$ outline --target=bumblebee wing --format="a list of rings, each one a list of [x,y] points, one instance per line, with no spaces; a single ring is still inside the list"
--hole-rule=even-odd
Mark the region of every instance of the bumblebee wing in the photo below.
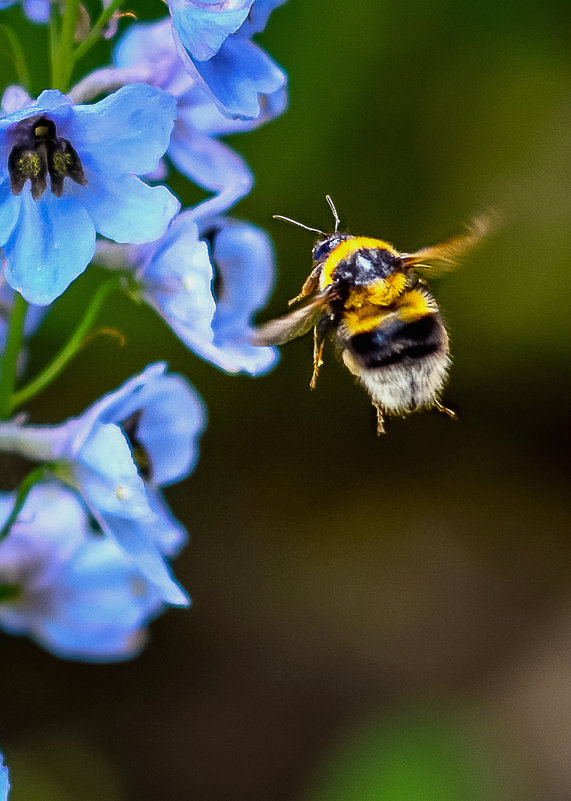
[[[249,341],[257,346],[267,346],[280,345],[305,334],[314,326],[321,315],[330,297],[330,290],[325,290],[317,295],[307,304],[283,316],[267,322],[261,325],[253,331]]]
[[[427,273],[433,275],[454,269],[457,265],[458,258],[476,245],[498,225],[497,215],[491,212],[473,218],[471,222],[466,227],[466,231],[441,243],[420,250],[413,253],[400,253],[405,269],[411,268],[420,273]]]

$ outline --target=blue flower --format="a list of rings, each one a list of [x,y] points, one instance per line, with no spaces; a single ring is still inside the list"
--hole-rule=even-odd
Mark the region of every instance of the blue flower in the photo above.
[[[276,91],[262,97],[260,114],[253,120],[232,119],[223,114],[200,82],[186,71],[174,45],[172,20],[168,17],[157,22],[131,25],[119,41],[114,54],[115,66],[96,70],[81,81],[70,93],[76,101],[82,102],[131,81],[143,81],[169,92],[177,99],[177,115],[167,154],[168,158],[181,173],[214,195],[204,202],[204,214],[218,214],[225,212],[250,191],[253,181],[252,173],[243,158],[219,140],[218,136],[250,130],[282,113],[287,103],[287,94],[285,83]],[[165,173],[163,169],[152,176],[161,180]]]
[[[0,627],[10,634],[28,636],[58,657],[88,661],[114,661],[131,658],[141,651],[146,639],[145,625],[164,608],[156,589],[140,575],[133,563],[115,543],[95,533],[83,506],[73,492],[57,482],[50,482],[33,488],[9,535],[0,545]],[[0,519],[5,520],[12,507],[14,494],[0,493]]]
[[[50,0],[22,0],[22,4],[24,12],[28,19],[34,23],[43,24],[49,22],[50,12]],[[0,11],[18,3],[18,0],[0,0]]]
[[[156,88],[138,84],[124,87],[95,105],[74,105],[71,99],[56,90],[44,91],[33,105],[18,108],[0,119],[0,245],[3,249],[6,280],[30,302],[39,305],[50,304],[84,270],[94,254],[96,231],[114,241],[139,243],[154,240],[162,234],[179,207],[178,201],[165,186],[150,187],[135,176],[152,172],[167,147],[176,113],[176,103],[172,97]]]
[[[217,0],[168,0],[176,33],[176,44],[190,74],[202,82],[225,114],[245,119],[258,117],[262,110],[261,98],[274,94],[286,85],[286,76],[279,66],[260,48],[251,40],[251,36],[263,29],[272,10],[286,0],[234,0],[230,3]]]
[[[103,533],[113,539],[134,562],[142,574],[159,590],[162,600],[175,605],[188,605],[188,597],[171,575],[166,558],[177,554],[186,540],[186,531],[172,516],[161,495],[160,488],[179,481],[190,473],[197,459],[197,440],[205,425],[205,412],[201,401],[182,376],[165,374],[165,364],[154,364],[116,390],[103,397],[78,417],[56,426],[26,426],[19,420],[0,424],[0,450],[16,452],[35,460],[55,462],[57,475],[78,490]]]
[[[133,269],[135,283],[142,298],[162,316],[177,336],[200,357],[231,373],[246,372],[255,375],[266,372],[277,361],[276,349],[254,347],[248,343],[253,316],[267,301],[273,282],[273,250],[268,235],[256,226],[239,220],[218,217],[202,220],[199,208],[182,213],[174,220],[166,234],[157,242],[139,246],[119,246],[106,243],[98,250],[97,260],[107,266]],[[199,238],[201,229],[205,238]]]
[[[10,788],[8,769],[4,766],[3,761],[3,757],[0,752],[0,801],[7,801],[8,796],[8,792]]]

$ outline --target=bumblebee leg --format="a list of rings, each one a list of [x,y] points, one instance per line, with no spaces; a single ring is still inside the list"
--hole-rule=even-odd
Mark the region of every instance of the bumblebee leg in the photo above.
[[[376,410],[377,420],[377,435],[379,436],[386,433],[384,423],[384,419],[383,410],[381,406],[376,404],[373,404]]]
[[[458,418],[457,413],[451,409],[446,407],[437,400],[435,403],[435,408],[440,412],[445,414],[451,418],[457,420]]]
[[[310,384],[310,389],[315,389],[318,375],[320,367],[323,365],[323,358],[322,358],[325,341],[325,333],[318,326],[314,326],[314,340],[313,363],[313,372]]]
[[[304,283],[300,292],[296,297],[288,301],[288,305],[292,305],[302,300],[317,290],[319,286],[319,280],[322,269],[322,265],[318,265],[311,273]]]

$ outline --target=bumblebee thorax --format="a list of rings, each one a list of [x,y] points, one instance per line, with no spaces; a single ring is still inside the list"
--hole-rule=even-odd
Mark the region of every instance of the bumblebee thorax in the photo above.
[[[342,283],[352,286],[367,286],[377,282],[402,271],[402,262],[397,251],[388,243],[381,240],[364,237],[349,237],[336,244],[331,250],[324,263],[321,279],[321,287],[324,288],[333,283]]]

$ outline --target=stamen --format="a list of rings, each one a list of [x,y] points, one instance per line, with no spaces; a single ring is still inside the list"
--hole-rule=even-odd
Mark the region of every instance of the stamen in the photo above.
[[[24,121],[15,126],[15,143],[9,155],[8,166],[12,191],[16,196],[21,193],[27,181],[30,180],[32,197],[36,201],[40,199],[47,187],[47,176],[50,175],[50,187],[53,194],[59,198],[63,194],[64,180],[67,176],[83,187],[87,182],[81,162],[77,153],[69,141],[57,136],[55,123],[51,120],[43,117]]]

